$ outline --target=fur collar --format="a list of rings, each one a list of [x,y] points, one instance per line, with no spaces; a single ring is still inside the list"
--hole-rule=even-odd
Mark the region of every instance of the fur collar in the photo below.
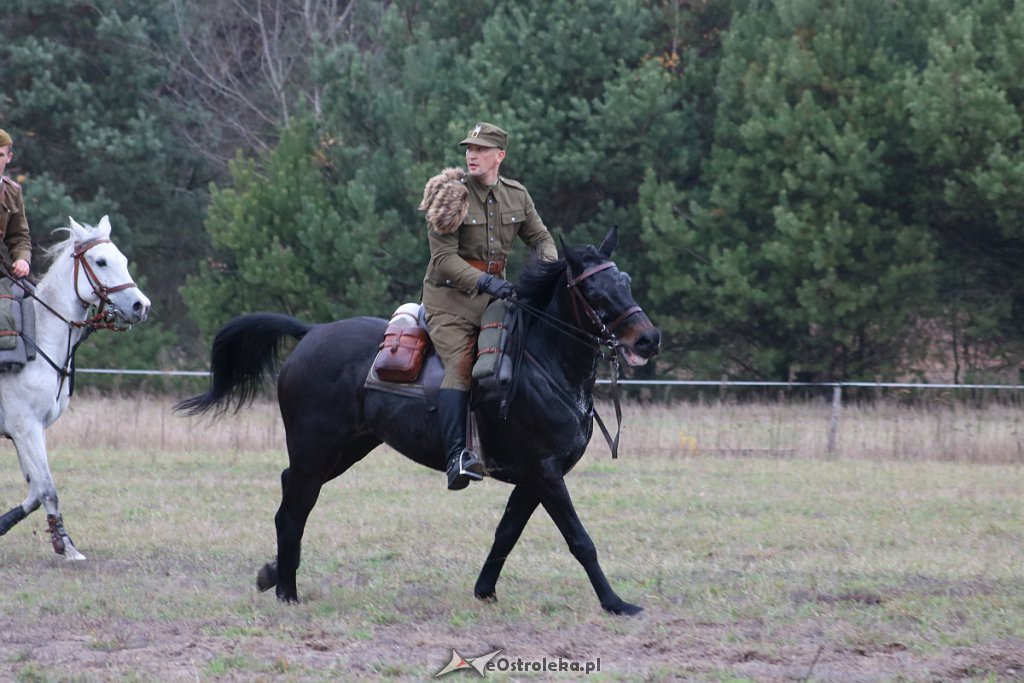
[[[467,178],[464,169],[451,167],[443,170],[426,183],[422,200],[417,210],[426,211],[426,219],[431,229],[440,234],[448,234],[456,232],[462,224],[468,210],[468,192],[465,185]]]

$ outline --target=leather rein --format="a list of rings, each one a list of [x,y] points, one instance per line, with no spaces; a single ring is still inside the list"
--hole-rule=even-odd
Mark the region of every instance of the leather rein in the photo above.
[[[119,332],[125,332],[130,326],[118,325],[107,308],[116,308],[108,295],[131,288],[139,288],[132,281],[109,287],[104,284],[96,274],[84,255],[93,247],[112,241],[106,238],[99,238],[76,246],[71,255],[74,260],[74,287],[76,296],[86,311],[94,305],[82,297],[78,287],[79,271],[83,271],[99,302],[96,314],[82,321],[70,320],[36,295],[35,288],[28,285],[21,279],[13,276],[6,263],[2,264],[7,275],[29,296],[35,299],[41,306],[68,326],[66,359],[60,366],[43,351],[35,341],[21,334],[22,338],[34,347],[39,355],[56,371],[60,379],[57,394],[59,396],[65,381],[71,376],[71,385],[69,395],[73,392],[74,356],[78,346],[96,330],[103,329]],[[75,329],[85,330],[76,344],[70,343]]]

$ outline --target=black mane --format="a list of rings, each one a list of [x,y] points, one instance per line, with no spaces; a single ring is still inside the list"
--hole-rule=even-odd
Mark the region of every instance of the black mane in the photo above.
[[[565,272],[567,263],[563,257],[552,261],[540,258],[536,255],[531,254],[521,270],[518,281],[515,285],[518,297],[535,307],[542,308],[547,305],[555,291],[557,283]]]

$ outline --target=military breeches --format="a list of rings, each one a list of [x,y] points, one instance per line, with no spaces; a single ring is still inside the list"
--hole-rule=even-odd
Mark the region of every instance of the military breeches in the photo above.
[[[441,385],[442,389],[456,389],[466,391],[470,390],[472,369],[478,332],[478,324],[457,315],[444,311],[433,311],[427,310],[426,315],[431,340],[444,366],[444,377]]]

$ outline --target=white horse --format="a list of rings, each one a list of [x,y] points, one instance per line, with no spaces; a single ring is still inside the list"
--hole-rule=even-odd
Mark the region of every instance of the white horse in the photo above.
[[[127,259],[110,240],[110,223],[105,215],[96,227],[80,225],[71,218],[68,238],[46,251],[54,261],[35,289],[32,302],[35,309],[36,331],[34,340],[25,339],[27,345],[36,347],[36,357],[19,371],[0,374],[0,434],[13,440],[29,492],[23,503],[0,516],[0,536],[42,505],[47,515],[48,529],[55,552],[70,560],[86,559],[74,546],[64,527],[56,490],[48,463],[44,430],[58,419],[70,401],[70,375],[74,348],[87,330],[112,329],[116,326],[141,322],[148,317],[150,301],[133,282],[127,267]],[[87,319],[87,314],[93,307],[97,313]]]

